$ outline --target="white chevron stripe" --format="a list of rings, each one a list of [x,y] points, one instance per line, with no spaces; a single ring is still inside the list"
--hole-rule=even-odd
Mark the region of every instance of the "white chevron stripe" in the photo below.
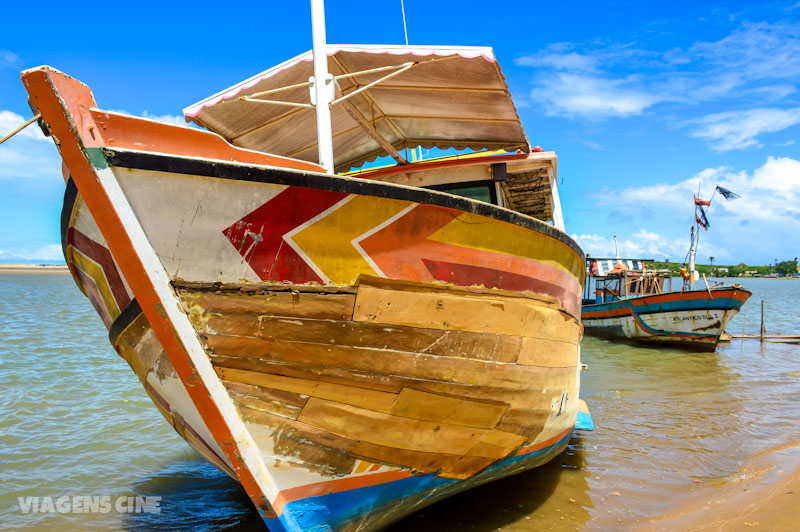
[[[330,283],[330,279],[325,274],[292,238],[298,233],[337,210],[356,197],[354,194],[350,194],[327,209],[286,233],[282,237],[285,242],[297,252],[300,256],[322,280],[326,284]]]
[[[363,249],[360,244],[360,242],[376,233],[402,217],[416,207],[419,204],[413,203],[385,221],[361,235],[353,239],[351,243],[358,252],[368,263],[379,276],[384,277],[388,277],[380,268],[373,260]]]

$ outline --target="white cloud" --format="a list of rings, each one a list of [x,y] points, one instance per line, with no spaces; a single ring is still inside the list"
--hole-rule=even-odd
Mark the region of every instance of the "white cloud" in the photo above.
[[[145,109],[139,116],[147,119],[189,128],[198,129],[194,123],[187,123],[185,120],[183,115],[175,115],[169,114],[159,115],[151,113]],[[112,110],[112,112],[126,115],[137,116],[137,115],[126,110],[117,109]]]
[[[617,192],[607,190],[595,196],[598,203],[613,198],[613,207],[624,211],[633,219],[656,220],[660,233],[671,234],[687,233],[685,237],[669,239],[647,229],[620,237],[620,248],[628,255],[637,252],[679,260],[685,255],[688,244],[688,228],[693,222],[693,197],[700,187],[700,197],[709,200],[718,184],[740,195],[739,199],[727,201],[719,194],[715,195],[707,214],[711,223],[710,231],[701,233],[701,252],[702,256],[713,255],[721,260],[752,263],[790,255],[795,257],[800,233],[800,159],[768,157],[763,165],[750,172],[734,170],[728,167],[708,168],[689,178],[673,184],[660,183],[639,187],[629,187]],[[613,241],[594,235],[576,235],[588,253],[597,254],[613,253]]]
[[[711,149],[718,151],[725,151],[763,145],[755,138],[760,134],[780,131],[800,123],[800,107],[788,109],[779,109],[761,108],[712,114],[694,121],[698,126],[691,135],[709,141]]]
[[[11,51],[5,50],[0,50],[0,68],[16,68],[19,63],[19,57]]]
[[[720,72],[736,72],[744,79],[754,80],[795,79],[800,71],[800,25],[787,23],[745,23],[720,41],[695,43],[689,50],[690,55],[710,66],[711,71]]]
[[[48,180],[53,178],[57,181],[61,181],[61,161],[55,145],[40,142],[24,137],[20,138],[13,138],[0,145],[0,182],[6,179],[31,179]]]
[[[692,199],[700,187],[700,197],[710,199],[717,185],[727,188],[740,195],[741,199],[726,201],[717,193],[712,205],[715,217],[730,214],[733,218],[790,225],[795,224],[800,231],[800,161],[785,157],[768,157],[765,163],[750,174],[744,171],[736,172],[727,167],[709,168],[690,178],[674,184],[657,184],[640,187],[629,187],[620,192],[615,200],[627,205],[647,207],[660,206],[671,210],[682,209],[689,215],[692,211]]]
[[[792,116],[793,109],[772,109],[783,120],[769,126],[760,122],[766,106],[777,106],[800,85],[800,23],[743,23],[722,39],[663,50],[642,48],[638,43],[622,44],[599,40],[582,43],[554,43],[535,53],[517,57],[516,65],[536,67],[530,96],[549,114],[596,119],[633,116],[652,110],[656,105],[668,103],[682,105],[684,112],[694,110],[686,106],[709,102],[718,103],[726,108],[747,106],[754,107],[748,123],[736,128],[736,118],[723,112],[703,118],[694,134],[710,140],[717,150],[740,149],[759,144],[755,137],[760,133],[785,129],[784,121]],[[683,125],[695,124],[684,120]]]
[[[168,114],[162,115],[158,115],[152,114],[145,110],[141,116],[144,118],[170,124],[175,125],[186,127],[191,127],[189,123],[186,122],[183,115],[172,115]]]
[[[641,227],[636,233],[618,236],[619,253],[621,257],[651,259],[662,260],[668,258],[673,261],[680,261],[687,254],[689,243],[688,235],[685,239],[670,239],[661,234],[651,232]],[[597,257],[614,257],[616,252],[613,238],[592,234],[573,234],[572,236],[587,254]]]
[[[64,258],[62,248],[60,244],[50,244],[36,249],[24,249],[8,250],[0,249],[0,263],[12,263],[16,262],[25,263],[34,263],[38,262],[45,263],[54,263],[52,262],[64,263]]]
[[[59,155],[51,139],[43,135],[38,125],[34,122],[5,142],[0,147],[0,181],[7,179],[48,179],[54,176],[59,180],[61,174],[60,170],[61,166]],[[5,135],[25,122],[25,118],[20,115],[8,110],[0,110],[0,134]]]
[[[697,194],[698,186],[704,183],[707,191],[709,184],[721,182],[730,170],[726,167],[720,167],[706,169],[691,177],[678,183],[670,184],[659,183],[638,187],[629,187],[621,191],[618,198],[622,203],[630,205],[644,205],[651,206],[655,205],[667,207],[680,207],[691,203],[693,195]]]
[[[634,79],[610,79],[584,74],[555,73],[530,92],[534,100],[545,103],[545,109],[548,114],[582,115],[594,119],[615,116],[625,116],[639,114],[658,101],[658,98],[638,88]]]
[[[31,117],[24,117],[11,111],[5,110],[0,110],[0,137],[4,136],[23,124],[23,123]],[[44,136],[40,128],[36,123],[32,123],[24,129],[15,135],[41,140],[50,140]]]
[[[520,56],[514,61],[516,65],[540,67],[546,66],[561,70],[571,70],[592,71],[596,69],[598,59],[589,55],[579,53],[572,51],[573,47],[570,43],[556,43],[548,46],[545,53]]]

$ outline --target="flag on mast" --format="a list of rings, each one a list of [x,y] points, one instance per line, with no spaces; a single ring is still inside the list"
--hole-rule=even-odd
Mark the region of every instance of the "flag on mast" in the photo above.
[[[701,199],[696,196],[694,197],[695,205],[700,206],[710,206],[711,202],[711,200],[705,200]]]
[[[707,232],[710,226],[706,214],[702,206],[697,206],[696,222],[702,226]]]
[[[717,185],[716,190],[720,192],[720,194],[724,196],[726,200],[730,200],[739,198],[740,196],[726,188]]]

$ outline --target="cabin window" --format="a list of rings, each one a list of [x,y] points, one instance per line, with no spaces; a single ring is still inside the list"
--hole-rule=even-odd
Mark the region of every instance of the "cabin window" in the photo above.
[[[476,181],[478,182],[458,183],[425,187],[431,189],[475,200],[497,205],[497,197],[494,181]]]

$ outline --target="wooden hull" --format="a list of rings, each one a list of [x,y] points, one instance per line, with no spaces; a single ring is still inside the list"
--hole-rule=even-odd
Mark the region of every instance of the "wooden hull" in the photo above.
[[[607,303],[583,306],[581,318],[586,334],[608,338],[632,340],[652,344],[678,346],[695,350],[714,350],[727,324],[751,295],[749,291],[741,288],[727,287],[718,289],[667,293],[630,298]]]
[[[575,425],[579,400],[580,289],[583,279],[583,254],[569,237],[541,222],[486,204],[420,189],[320,174],[282,162],[252,161],[262,155],[219,146],[197,132],[96,111],[87,88],[53,70],[36,69],[22,76],[34,102],[58,139],[68,181],[61,226],[65,257],[78,286],[89,297],[107,327],[113,348],[128,362],[163,415],[198,453],[241,483],[271,530],[374,530],[453,493],[543,464],[564,449]]]

